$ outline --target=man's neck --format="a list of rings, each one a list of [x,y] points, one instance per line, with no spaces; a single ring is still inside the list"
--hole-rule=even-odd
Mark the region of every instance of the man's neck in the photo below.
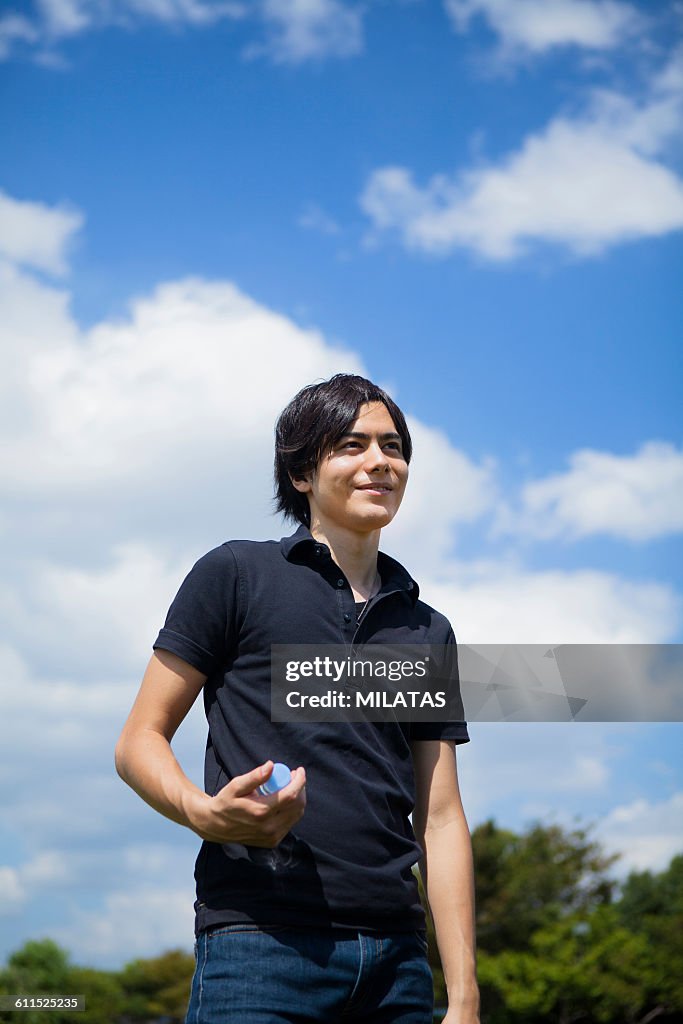
[[[375,530],[368,533],[360,533],[343,529],[332,524],[323,524],[317,519],[311,525],[311,532],[315,539],[329,547],[333,559],[345,574],[356,596],[363,600],[367,598],[374,588],[377,574],[377,555],[381,530]]]

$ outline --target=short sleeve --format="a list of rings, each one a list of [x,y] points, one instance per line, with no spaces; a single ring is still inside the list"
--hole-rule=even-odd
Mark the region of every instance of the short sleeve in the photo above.
[[[469,742],[469,736],[466,723],[464,719],[464,711],[460,691],[457,646],[453,629],[448,624],[448,631],[445,648],[448,664],[444,666],[444,671],[449,680],[448,687],[450,695],[450,706],[451,712],[455,712],[454,717],[450,720],[442,722],[412,722],[410,726],[410,740],[448,740],[458,744]]]
[[[225,662],[237,639],[239,604],[239,575],[236,560],[230,545],[226,543],[203,556],[193,567],[183,582],[169,609],[164,625],[152,648],[166,650],[176,655],[208,676]]]
[[[466,722],[459,722],[433,723],[429,722],[411,723],[410,730],[410,740],[413,741],[442,739],[454,742],[456,745],[469,742],[470,738],[468,732]]]

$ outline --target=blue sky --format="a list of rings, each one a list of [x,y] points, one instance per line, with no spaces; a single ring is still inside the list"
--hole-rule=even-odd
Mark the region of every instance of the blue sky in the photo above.
[[[406,562],[428,600],[448,613],[462,642],[682,642],[683,461],[680,412],[683,232],[683,4],[597,0],[421,0],[355,3],[350,0],[40,0],[4,6],[0,19],[2,169],[0,173],[0,337],[6,352],[2,410],[3,660],[1,776],[6,807],[0,834],[0,955],[31,935],[52,934],[82,961],[110,965],[175,944],[191,947],[193,836],[152,815],[112,774],[111,751],[169,601],[193,560],[226,537],[280,535],[283,526],[269,514],[272,423],[298,386],[343,369],[362,371],[388,386],[411,418],[416,451],[406,503],[383,545]],[[491,816],[515,829],[532,820],[593,821],[605,847],[622,852],[622,867],[662,868],[683,844],[683,777],[679,724],[476,725],[459,761],[471,826]],[[196,708],[177,741],[182,763],[199,780],[204,726]]]

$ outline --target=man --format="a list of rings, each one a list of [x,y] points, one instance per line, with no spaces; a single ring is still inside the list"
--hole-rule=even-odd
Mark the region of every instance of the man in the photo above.
[[[351,1021],[372,1024],[431,1024],[433,993],[413,864],[419,859],[449,993],[447,1024],[475,1024],[479,1017],[474,965],[473,886],[470,838],[459,795],[454,744],[468,740],[465,723],[273,723],[270,718],[270,648],[272,644],[455,643],[448,620],[417,599],[418,587],[401,565],[378,550],[381,529],[395,518],[405,491],[412,445],[403,414],[385,392],[360,376],[342,374],[302,390],[283,412],[276,427],[277,509],[302,524],[294,535],[279,542],[230,541],[196,563],[172,604],[115,754],[118,773],[157,811],[196,832],[204,841],[197,860],[196,959],[187,1024],[262,1024]],[[202,688],[209,727],[203,792],[186,778],[169,744]],[[262,796],[257,789],[272,773],[274,760],[293,766],[291,782],[278,793]]]

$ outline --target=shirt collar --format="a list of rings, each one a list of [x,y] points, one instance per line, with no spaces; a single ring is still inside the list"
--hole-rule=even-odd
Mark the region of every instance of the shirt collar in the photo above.
[[[419,587],[417,583],[400,563],[380,550],[378,556],[378,566],[382,580],[382,591],[397,589],[407,593],[414,605],[419,595]],[[280,542],[281,551],[287,560],[292,561],[296,550],[298,556],[307,559],[317,545],[328,550],[326,545],[320,545],[312,535],[308,527],[302,524],[295,533],[287,537],[283,537]]]

